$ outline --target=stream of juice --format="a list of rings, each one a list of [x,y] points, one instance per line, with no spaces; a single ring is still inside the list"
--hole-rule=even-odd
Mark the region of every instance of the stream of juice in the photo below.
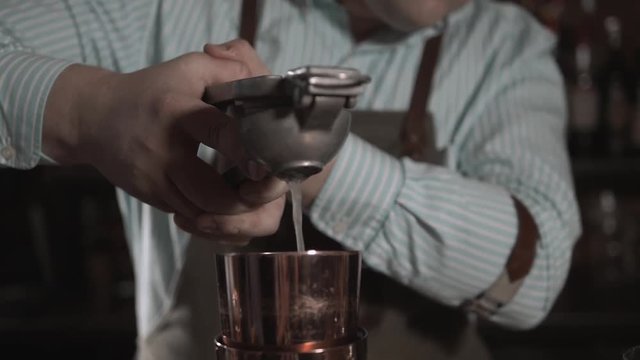
[[[298,180],[293,180],[289,182],[290,193],[291,195],[293,223],[295,231],[296,243],[298,252],[304,252],[305,248],[304,239],[302,229],[302,201],[301,190],[300,186],[301,182]]]

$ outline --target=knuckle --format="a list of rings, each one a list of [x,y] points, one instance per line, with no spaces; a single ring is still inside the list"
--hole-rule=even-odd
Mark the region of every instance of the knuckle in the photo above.
[[[178,57],[169,63],[173,63],[174,72],[176,70],[184,73],[189,68],[195,65],[200,64],[203,60],[202,53],[190,52],[182,55]]]
[[[203,70],[208,68],[212,65],[211,62],[211,56],[208,55],[202,52],[193,52],[185,54],[181,57],[183,61],[178,64],[178,68],[180,69],[180,73],[184,76],[188,78],[197,77],[201,74]]]
[[[176,106],[177,101],[177,97],[173,94],[168,92],[151,99],[151,106],[150,104],[152,115],[156,117],[162,117],[167,115],[165,114],[171,113]]]
[[[244,78],[249,77],[251,76],[251,72],[247,64],[243,62],[239,61],[234,61],[230,63],[232,67],[232,71],[236,78]]]
[[[279,227],[280,223],[280,218],[274,217],[265,222],[264,231],[266,235],[270,235],[276,233]]]
[[[222,234],[226,236],[237,236],[241,235],[241,228],[239,225],[232,221],[228,221],[222,220],[217,224],[218,228],[220,234]]]
[[[233,52],[237,54],[245,54],[248,52],[252,52],[253,48],[249,42],[244,39],[240,38],[236,39],[235,39],[228,43],[228,49]]]

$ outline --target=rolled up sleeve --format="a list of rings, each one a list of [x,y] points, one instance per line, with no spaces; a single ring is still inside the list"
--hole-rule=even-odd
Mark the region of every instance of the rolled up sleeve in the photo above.
[[[41,135],[44,112],[48,95],[57,77],[71,62],[34,54],[11,43],[6,36],[0,43],[0,166],[11,167],[23,169],[31,168],[37,165],[41,156]]]
[[[355,136],[351,136],[341,154],[327,183],[309,211],[312,221],[320,230],[349,247],[363,252],[364,261],[372,267],[417,290],[446,304],[454,306],[486,289],[498,277],[514,244],[517,227],[515,212],[509,193],[500,187],[464,177],[443,167],[391,157]]]

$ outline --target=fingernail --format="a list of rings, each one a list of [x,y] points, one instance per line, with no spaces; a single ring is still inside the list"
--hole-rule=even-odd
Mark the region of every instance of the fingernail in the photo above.
[[[241,238],[235,243],[239,246],[244,246],[248,245],[251,241],[251,238]]]
[[[245,246],[249,244],[251,242],[252,238],[248,237],[235,237],[233,238],[229,238],[217,239],[218,243],[222,245],[233,246]]]
[[[199,230],[205,233],[210,234],[214,234],[218,232],[218,228],[216,223],[207,223],[209,224],[205,224],[199,227]]]

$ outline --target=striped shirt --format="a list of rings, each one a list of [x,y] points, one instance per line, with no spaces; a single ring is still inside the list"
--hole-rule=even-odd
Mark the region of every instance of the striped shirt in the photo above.
[[[426,164],[389,155],[352,134],[341,150],[332,173],[308,214],[319,229],[348,247],[361,251],[366,264],[445,304],[455,306],[487,289],[502,271],[515,241],[518,223],[511,195],[520,200],[533,215],[541,235],[533,268],[513,300],[491,318],[498,323],[519,328],[533,327],[547,314],[566,279],[573,246],[581,228],[564,140],[566,113],[562,80],[552,56],[554,37],[516,6],[475,0],[450,15],[428,108],[434,114],[436,145],[448,151],[445,165]],[[47,95],[58,74],[70,63],[92,64],[122,72],[134,71],[190,51],[199,51],[205,42],[222,43],[238,36],[240,0],[4,0],[0,9],[0,165],[28,169],[42,161],[41,144],[42,115]],[[374,79],[357,105],[362,110],[406,111],[424,41],[434,35],[434,29],[424,29],[405,36],[388,31],[359,44],[349,34],[347,13],[333,0],[264,0],[255,48],[274,73],[281,74],[290,68],[308,64],[354,66]],[[190,236],[176,228],[169,215],[149,207],[119,190],[118,194],[135,270],[139,335],[147,336],[170,307]]]

